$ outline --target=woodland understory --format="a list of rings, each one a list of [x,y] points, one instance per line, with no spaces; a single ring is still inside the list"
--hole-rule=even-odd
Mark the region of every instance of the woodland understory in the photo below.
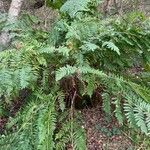
[[[144,4],[137,5],[141,2],[132,0],[132,4],[129,9],[128,1],[124,0],[52,0],[36,0],[30,7],[30,9],[40,9],[45,6],[47,14],[50,16],[48,9],[53,9],[55,21],[51,24],[45,15],[46,20],[42,20],[37,17],[37,14],[30,11],[21,10],[22,5],[25,7],[23,0],[12,0],[7,14],[5,8],[0,15],[0,45],[0,146],[0,150],[150,150],[150,18],[148,13],[144,12]],[[15,14],[11,13],[14,9],[18,9]]]

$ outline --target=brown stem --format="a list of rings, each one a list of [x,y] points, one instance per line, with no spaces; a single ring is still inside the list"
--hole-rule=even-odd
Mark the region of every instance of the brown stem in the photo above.
[[[72,139],[71,143],[72,141],[72,146],[73,150],[74,150],[74,146],[73,135],[73,124],[74,110],[74,104],[76,96],[76,92],[77,93],[75,90],[71,103],[70,115],[72,116],[70,116],[71,124],[71,141]]]
[[[71,101],[71,117],[73,120],[74,113],[75,101],[76,96],[77,92],[75,90],[73,97]]]
[[[106,0],[104,3],[103,11],[105,16],[107,15],[108,11],[108,7],[111,1],[112,0]]]

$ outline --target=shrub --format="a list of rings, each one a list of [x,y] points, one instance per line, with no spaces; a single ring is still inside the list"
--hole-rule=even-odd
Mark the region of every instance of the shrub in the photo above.
[[[45,150],[50,149],[65,149],[66,145],[70,143],[76,149],[82,150],[86,149],[86,144],[84,131],[78,121],[79,114],[74,109],[77,94],[81,96],[88,95],[91,97],[94,91],[100,86],[104,86],[103,95],[103,109],[106,114],[114,114],[119,123],[123,125],[127,119],[129,126],[136,130],[140,129],[145,135],[150,135],[150,98],[149,79],[144,74],[140,75],[132,75],[127,71],[136,65],[144,68],[145,73],[149,73],[149,63],[150,35],[148,31],[148,20],[141,13],[137,14],[131,14],[126,16],[115,18],[109,18],[103,19],[96,15],[96,7],[99,1],[79,0],[69,0],[64,3],[60,9],[61,18],[55,25],[52,31],[46,32],[32,28],[28,31],[24,31],[21,25],[25,25],[26,21],[20,20],[19,31],[14,31],[15,37],[10,49],[0,53],[0,92],[2,107],[6,103],[10,103],[18,96],[20,91],[24,89],[30,89],[31,93],[26,96],[23,108],[16,113],[15,117],[9,119],[7,126],[7,133],[2,135],[0,142],[1,149],[41,149]],[[62,86],[61,81],[66,79],[71,80],[66,91],[62,90]],[[65,107],[66,95],[69,94],[70,108]],[[114,110],[110,107],[114,105]]]

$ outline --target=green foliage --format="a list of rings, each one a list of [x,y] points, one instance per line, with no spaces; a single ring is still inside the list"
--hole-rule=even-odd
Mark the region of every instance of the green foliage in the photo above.
[[[146,103],[139,95],[134,96],[135,94],[134,90],[133,90],[130,88],[131,82],[129,82],[121,78],[115,76],[109,75],[107,75],[102,72],[89,67],[78,67],[80,68],[68,66],[60,69],[56,72],[56,80],[60,80],[61,78],[77,73],[81,75],[79,76],[84,76],[84,74],[91,74],[95,76],[96,75],[101,80],[97,80],[97,84],[99,81],[100,83],[106,85],[108,89],[107,90],[113,94],[114,94],[113,102],[112,102],[115,106],[116,107],[114,111],[116,117],[120,124],[123,124],[124,119],[123,110],[124,109],[126,117],[133,128],[135,124],[141,128],[141,131],[148,135],[149,135],[149,119],[150,115],[149,113],[150,107],[150,103]],[[110,114],[110,112],[111,100],[105,92],[103,97],[104,99],[104,101],[103,106],[106,113]],[[124,97],[125,101],[125,107],[122,106],[121,101]],[[131,90],[130,92],[127,90]],[[149,97],[148,95],[147,100]],[[139,99],[138,101],[136,100]],[[111,83],[110,81],[111,79]]]
[[[55,93],[47,95],[44,94],[39,91],[38,92],[34,92],[35,94],[31,96],[33,100],[20,112],[17,114],[17,118],[13,119],[12,118],[7,126],[8,129],[11,129],[14,125],[18,124],[16,128],[15,129],[15,133],[14,135],[8,134],[7,136],[3,135],[0,140],[0,147],[7,150],[12,149],[24,150],[27,149],[34,149],[47,150],[56,148],[57,149],[65,149],[66,145],[67,144],[72,141],[73,139],[74,143],[73,147],[77,149],[85,148],[84,132],[82,128],[80,126],[73,118],[73,120],[63,121],[67,118],[69,119],[67,116],[61,115],[65,113],[64,112],[60,113],[59,110],[60,108],[56,106],[57,101],[56,101],[58,96],[59,97],[62,95],[56,95],[55,97]],[[71,128],[71,127],[71,123],[73,126],[73,132]],[[70,131],[72,131],[73,138],[71,135]],[[57,127],[58,123],[60,127],[58,129]],[[62,106],[64,102],[60,102]]]
[[[114,51],[119,55],[120,55],[120,51],[118,47],[115,45],[113,44],[115,43],[109,42],[104,42],[102,46],[103,47],[108,46],[106,47]]]
[[[124,109],[126,113],[125,113],[127,117],[129,122],[131,125],[132,126],[136,127],[136,126],[140,127],[142,132],[148,135],[149,135],[149,118],[150,104],[143,101],[139,98],[135,96],[134,95],[132,92],[132,97],[127,96],[128,101],[125,105]]]
[[[78,13],[85,12],[83,13],[87,12],[91,13],[92,12],[91,8],[97,6],[99,1],[100,0],[91,0],[93,1],[89,0],[69,0],[61,7],[60,11],[63,13],[67,14],[72,18],[74,18],[78,16]]]
[[[15,50],[11,50],[6,52],[1,52],[0,61],[1,61],[0,66],[0,80],[1,84],[0,91],[0,96],[4,95],[3,94],[7,97],[7,96],[11,96],[20,90],[25,88],[29,86],[35,86],[32,84],[36,81],[37,77],[37,72],[38,66],[32,66],[31,58],[34,57],[32,51],[28,51],[28,52],[25,50],[19,51]]]
[[[62,149],[64,149],[66,143],[67,145],[70,141],[71,142],[75,149],[80,150],[85,150],[86,148],[86,140],[84,135],[85,133],[83,132],[85,132],[83,128],[82,128],[77,124],[77,120],[73,120],[69,121],[65,122],[67,121],[65,121],[60,131],[56,134],[56,138],[55,138],[57,142],[56,144],[56,148],[57,150]]]
[[[111,115],[111,98],[109,94],[107,93],[103,93],[102,98],[103,96],[103,109],[105,113]]]
[[[60,7],[67,1],[65,0],[46,0],[46,5],[55,9],[60,9]]]
[[[5,28],[12,32],[12,42],[9,49],[0,53],[0,108],[5,107],[1,110],[4,116],[3,110],[7,109],[7,104],[13,102],[19,95],[21,90],[28,89],[32,92],[25,97],[25,104],[18,111],[15,116],[9,118],[6,131],[0,138],[0,149],[15,150],[37,149],[41,150],[58,149],[56,150],[65,149],[67,145],[71,145],[74,149],[81,150],[85,150],[86,146],[85,133],[77,119],[78,115],[74,109],[73,104],[70,105],[71,109],[66,108],[65,101],[67,101],[66,97],[69,93],[71,103],[73,103],[73,96],[67,91],[62,90],[63,86],[61,82],[71,78],[73,81],[71,85],[67,82],[69,90],[73,88],[78,95],[88,95],[91,97],[96,89],[101,86],[104,90],[102,91],[103,103],[103,110],[108,115],[114,115],[120,124],[124,124],[127,120],[129,126],[144,133],[149,136],[150,134],[150,90],[147,82],[149,75],[146,79],[141,75],[132,77],[128,71],[136,65],[142,66],[145,70],[144,71],[149,72],[149,62],[150,37],[149,28],[147,19],[136,14],[132,15],[128,18],[127,16],[103,19],[96,15],[96,6],[99,1],[95,0],[91,1],[87,0],[68,0],[60,7],[61,19],[55,25],[51,32],[42,31],[34,28],[32,24],[37,23],[35,18],[28,15],[18,21],[17,25]]]

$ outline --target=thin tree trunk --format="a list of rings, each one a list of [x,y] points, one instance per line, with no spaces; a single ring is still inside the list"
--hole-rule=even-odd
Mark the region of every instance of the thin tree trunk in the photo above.
[[[8,13],[8,17],[7,20],[6,25],[8,24],[12,24],[16,22],[17,18],[18,17],[21,10],[21,5],[22,7],[23,0],[12,0]],[[0,40],[0,45],[3,46],[1,45],[5,46],[10,42],[10,38],[9,33],[8,31],[4,31],[1,33]]]
[[[105,0],[104,3],[103,10],[104,16],[107,16],[108,10],[108,8],[110,4],[111,0]]]
[[[3,1],[0,1],[0,13],[4,13],[5,12],[4,5]]]

